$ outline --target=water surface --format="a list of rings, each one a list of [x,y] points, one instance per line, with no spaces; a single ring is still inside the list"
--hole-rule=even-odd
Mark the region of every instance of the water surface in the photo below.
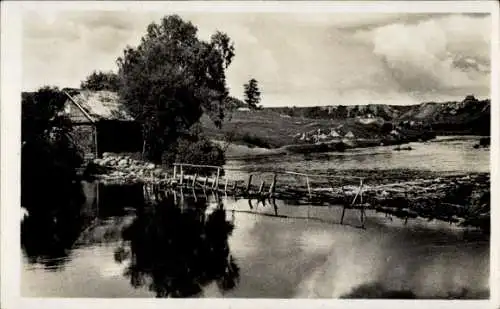
[[[86,201],[81,207],[55,211],[50,215],[31,213],[22,224],[23,255],[21,288],[22,296],[53,297],[232,297],[287,298],[391,297],[406,298],[487,298],[489,287],[489,243],[487,239],[475,238],[452,224],[411,220],[405,226],[404,221],[369,211],[365,229],[359,229],[359,214],[353,210],[348,210],[344,225],[339,224],[341,207],[319,207],[291,205],[283,201],[261,203],[228,197],[168,193],[160,206],[146,203],[142,186],[100,186],[95,183],[84,183],[82,188]],[[435,169],[468,172],[488,171],[488,151],[471,148],[476,139],[451,139],[412,146],[415,151],[395,152],[388,148],[366,149],[340,154],[330,153],[328,157],[312,156],[305,162],[303,156],[290,156],[285,160],[268,158],[253,162],[245,161],[229,162],[230,166],[253,168],[283,167],[298,169],[317,169],[334,167],[339,169],[366,168],[388,169],[398,167],[420,170]]]

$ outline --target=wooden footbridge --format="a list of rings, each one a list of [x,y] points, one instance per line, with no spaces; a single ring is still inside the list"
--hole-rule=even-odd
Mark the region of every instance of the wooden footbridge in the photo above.
[[[170,173],[166,172],[160,177],[151,173],[144,178],[146,195],[155,198],[161,190],[169,189],[184,190],[190,190],[195,194],[200,192],[205,194],[209,192],[242,198],[273,201],[277,199],[292,202],[296,204],[321,205],[335,205],[343,207],[340,221],[342,225],[346,209],[358,209],[360,213],[360,221],[364,227],[365,215],[365,208],[371,206],[363,201],[363,193],[365,185],[364,177],[310,174],[293,171],[252,171],[236,168],[225,168],[218,166],[175,163]]]

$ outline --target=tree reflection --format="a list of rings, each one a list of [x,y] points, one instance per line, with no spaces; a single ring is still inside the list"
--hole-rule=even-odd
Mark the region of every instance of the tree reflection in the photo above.
[[[85,219],[81,212],[81,206],[84,202],[84,198],[79,184],[73,184],[68,191],[61,194],[51,202],[44,203],[42,199],[39,205],[25,204],[30,214],[21,222],[21,246],[28,259],[32,263],[40,262],[47,269],[57,270],[67,261],[67,257],[72,246],[78,237],[85,223]]]
[[[226,220],[226,213],[221,204],[210,214],[206,215],[207,201],[205,197],[198,197],[194,200],[187,197],[183,200],[182,207],[176,204],[172,195],[168,195],[157,204],[140,210],[136,219],[131,225],[123,230],[123,239],[130,244],[130,254],[122,248],[118,249],[115,255],[115,259],[119,264],[130,255],[130,262],[125,275],[129,277],[131,284],[135,287],[147,286],[151,290],[155,292],[157,297],[187,297],[199,295],[202,291],[202,287],[214,281],[222,292],[227,291],[235,287],[239,277],[239,269],[230,253],[228,242],[228,238],[233,229],[232,223]]]

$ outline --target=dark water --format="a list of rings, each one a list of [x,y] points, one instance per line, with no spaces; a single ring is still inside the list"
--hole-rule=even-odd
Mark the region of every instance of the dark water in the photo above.
[[[355,211],[347,211],[345,225],[339,225],[340,207],[314,207],[290,205],[281,201],[261,203],[229,197],[204,196],[169,192],[159,204],[146,203],[142,186],[100,186],[95,183],[82,183],[86,202],[80,207],[45,215],[31,213],[22,223],[23,264],[21,295],[41,297],[186,297],[331,298],[347,297],[364,298],[487,298],[489,294],[489,243],[446,223],[412,220],[406,225],[400,220],[369,212],[365,230],[357,228],[359,217]],[[462,156],[477,156],[476,163],[488,164],[482,149]],[[447,149],[465,149],[462,142],[446,141]],[[317,164],[333,164],[316,158]],[[304,164],[298,162],[277,164]]]

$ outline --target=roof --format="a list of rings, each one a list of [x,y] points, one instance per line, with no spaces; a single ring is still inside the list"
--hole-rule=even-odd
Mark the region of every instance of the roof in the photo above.
[[[354,137],[354,135],[352,131],[350,131],[344,136],[347,137]]]
[[[334,130],[332,129],[330,133],[330,135],[336,137],[340,137],[340,134]]]
[[[83,115],[86,121],[96,122],[100,120],[108,120],[133,121],[134,119],[126,109],[124,105],[120,102],[120,98],[116,92],[106,91],[101,91],[79,90],[75,94],[71,95],[67,93],[69,103],[77,107],[76,111],[80,112],[80,116],[71,111],[76,109],[68,107],[68,111],[72,120],[77,122],[82,121]]]

